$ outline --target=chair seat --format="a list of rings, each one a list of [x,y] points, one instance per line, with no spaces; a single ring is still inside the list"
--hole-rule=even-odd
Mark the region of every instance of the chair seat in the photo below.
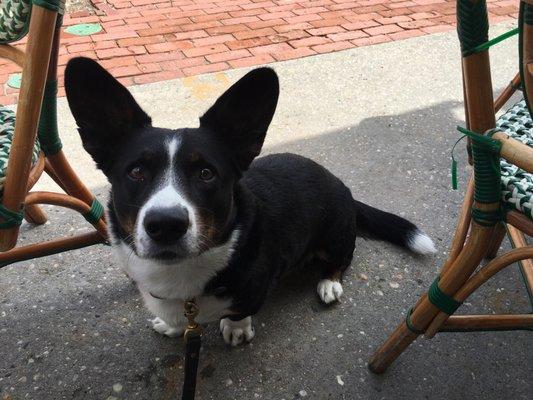
[[[502,199],[505,204],[511,208],[519,211],[529,217],[533,219],[533,174],[527,172],[508,162],[502,158],[500,163],[501,171],[501,181]],[[521,100],[503,114],[498,120],[496,124],[496,129],[504,132],[511,137],[533,148],[533,121],[526,105],[525,100]]]
[[[10,150],[14,134],[15,113],[11,110],[0,105],[0,192],[3,191],[4,184],[6,179],[7,168]],[[40,151],[40,145],[38,139],[36,141],[32,155],[32,167],[37,162]]]
[[[27,33],[29,24],[29,18],[31,10],[31,0],[2,0],[0,3],[0,43],[7,43],[19,40]]]

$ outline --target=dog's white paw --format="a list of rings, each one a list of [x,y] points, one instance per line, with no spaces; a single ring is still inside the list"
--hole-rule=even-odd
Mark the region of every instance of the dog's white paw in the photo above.
[[[343,293],[343,291],[341,283],[337,281],[328,279],[323,279],[319,281],[317,288],[317,292],[321,300],[326,304],[332,303],[334,301],[339,301]]]
[[[153,327],[154,330],[163,335],[165,335],[169,337],[177,337],[182,335],[184,331],[184,329],[179,327],[171,326],[165,322],[165,321],[158,317],[157,317],[152,320],[151,320]]]
[[[221,319],[220,324],[220,331],[222,335],[225,342],[233,346],[237,346],[243,343],[245,341],[250,342],[256,334],[252,325],[252,319],[250,316],[238,321],[233,321],[228,318]]]

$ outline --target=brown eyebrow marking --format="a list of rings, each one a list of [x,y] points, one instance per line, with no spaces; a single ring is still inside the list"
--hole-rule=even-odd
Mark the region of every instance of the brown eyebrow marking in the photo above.
[[[190,161],[193,162],[197,162],[201,160],[201,156],[198,152],[194,152],[190,154]]]
[[[135,217],[130,215],[126,216],[122,216],[118,215],[118,219],[120,224],[126,233],[130,236],[132,236],[134,232],[136,219]]]
[[[146,161],[149,161],[155,158],[156,158],[156,153],[152,151],[145,151],[141,153],[141,158]]]

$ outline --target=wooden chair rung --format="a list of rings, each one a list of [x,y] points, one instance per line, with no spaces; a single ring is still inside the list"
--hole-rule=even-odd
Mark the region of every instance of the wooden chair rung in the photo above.
[[[518,229],[526,235],[533,236],[533,222],[527,217],[523,214],[514,210],[512,210],[507,212],[505,217],[507,224],[512,226]]]
[[[0,44],[0,58],[4,58],[9,60],[15,63],[23,69],[26,57],[25,52],[11,45],[5,44]]]
[[[1,268],[14,262],[22,261],[54,254],[65,251],[77,249],[101,243],[105,243],[106,239],[97,231],[92,232],[75,236],[47,241],[25,246],[20,246],[5,252],[0,252],[0,268]]]
[[[526,286],[530,300],[533,307],[533,259],[529,259],[521,260],[520,265],[522,273]],[[508,225],[507,228],[509,238],[513,247],[516,248],[522,248],[528,245],[524,235],[522,231],[518,229],[511,225]]]
[[[502,92],[494,102],[494,106],[495,112],[498,112],[503,106],[511,97],[516,91],[519,87],[521,82],[520,73],[517,73],[510,83],[508,85]]]
[[[439,332],[457,332],[505,330],[533,330],[533,314],[516,314],[514,315],[470,315],[450,316],[439,330]]]

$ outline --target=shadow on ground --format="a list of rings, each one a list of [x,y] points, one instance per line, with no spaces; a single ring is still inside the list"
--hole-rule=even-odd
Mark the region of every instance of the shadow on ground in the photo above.
[[[321,307],[315,294],[316,275],[292,276],[275,289],[255,321],[257,335],[252,344],[236,349],[227,348],[219,337],[215,324],[207,327],[200,368],[198,399],[296,399],[306,392],[309,399],[412,399],[441,398],[526,399],[531,395],[533,368],[531,332],[444,334],[431,341],[419,339],[384,376],[373,376],[366,368],[367,360],[434,278],[452,235],[462,194],[450,190],[449,157],[452,144],[459,137],[453,129],[459,123],[455,111],[461,104],[449,102],[404,114],[368,119],[355,126],[267,149],[266,152],[294,152],[315,158],[343,179],[358,199],[407,217],[427,231],[436,241],[440,253],[430,257],[416,257],[389,245],[359,240],[352,267],[346,277],[344,302],[333,307]],[[5,267],[0,273],[0,349],[0,393],[3,399],[176,399],[182,377],[182,340],[161,337],[150,329],[147,315],[133,285],[120,271],[107,247],[98,246]],[[522,312],[528,309],[515,268],[503,272],[462,308],[460,312]],[[89,228],[72,212],[48,207],[51,225],[23,228],[24,243],[52,235],[64,235]],[[456,152],[460,167],[460,189],[465,189],[466,161],[462,144]],[[105,196],[106,188],[97,188],[98,195]]]

